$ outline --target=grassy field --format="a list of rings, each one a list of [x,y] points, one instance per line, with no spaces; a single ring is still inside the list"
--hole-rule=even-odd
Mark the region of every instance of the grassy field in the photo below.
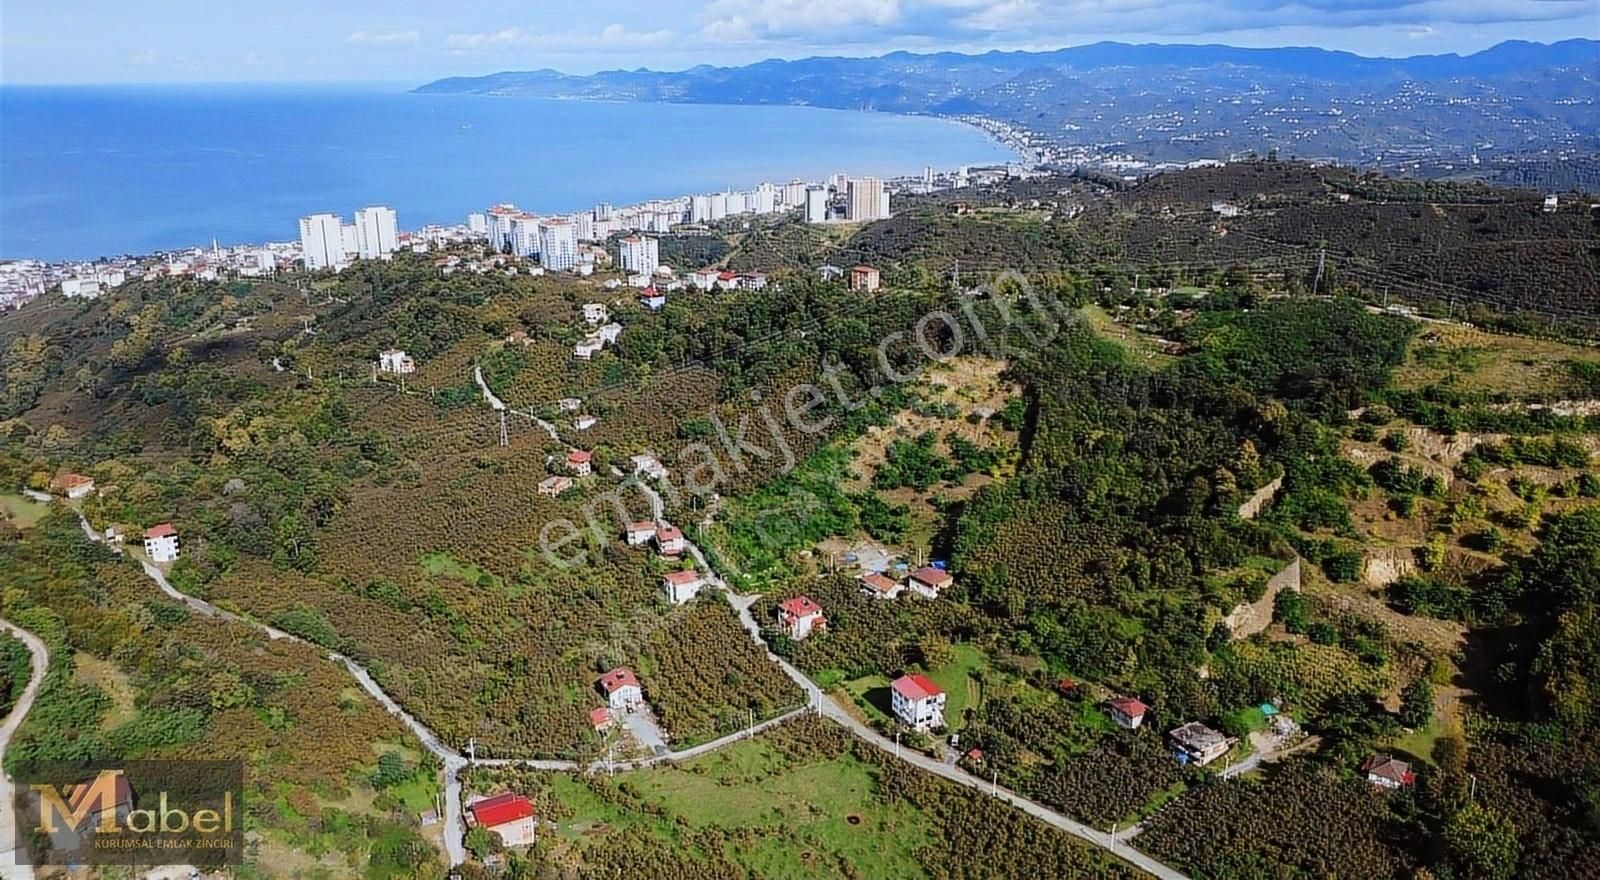
[[[9,520],[19,529],[31,528],[49,512],[49,504],[36,502],[15,494],[0,494],[0,515]]]
[[[1088,305],[1079,310],[1091,329],[1100,336],[1116,343],[1140,361],[1155,369],[1174,363],[1177,359],[1163,351],[1160,344],[1151,337],[1119,324],[1100,305]]]
[[[1411,344],[1405,362],[1395,373],[1394,386],[1405,389],[1415,389],[1438,383],[1445,383],[1466,391],[1503,392],[1518,398],[1552,395],[1564,396],[1571,390],[1569,362],[1577,361],[1600,364],[1600,349],[1549,340],[1487,333],[1478,329],[1449,324],[1427,324]]]
[[[990,674],[990,660],[982,650],[970,644],[953,645],[953,658],[951,662],[927,672],[928,677],[945,690],[947,697],[945,716],[950,728],[959,727],[966,709],[977,704],[982,695],[979,677]],[[846,689],[854,695],[864,698],[868,705],[867,713],[869,718],[888,718],[890,714],[889,677],[870,674],[845,683]]]
[[[717,827],[754,832],[726,842],[725,856],[758,876],[772,878],[838,877],[844,864],[852,866],[858,877],[913,878],[925,876],[913,853],[929,841],[934,825],[918,811],[902,803],[887,805],[876,795],[877,770],[848,754],[830,759],[789,759],[764,740],[746,741],[684,765],[637,772],[625,777],[629,790],[660,811],[658,815],[619,807],[570,776],[551,777],[552,797],[573,814],[559,823],[557,833],[572,847],[603,845],[606,836],[626,828],[642,828],[652,836],[671,841],[679,824],[695,829]]]

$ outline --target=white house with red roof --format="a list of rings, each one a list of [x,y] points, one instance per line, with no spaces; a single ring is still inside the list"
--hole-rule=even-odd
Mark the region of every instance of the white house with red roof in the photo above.
[[[865,572],[858,579],[863,593],[878,599],[896,599],[905,589],[904,583],[888,577],[880,572]]]
[[[944,726],[945,692],[927,677],[919,673],[910,673],[891,682],[891,702],[894,715],[913,729],[921,731]]]
[[[67,472],[55,477],[50,486],[52,491],[64,494],[68,499],[77,500],[84,498],[93,492],[95,488],[95,484],[92,478],[80,474]]]
[[[624,531],[626,543],[630,546],[641,546],[651,541],[657,535],[657,524],[652,521],[641,521],[628,524]]]
[[[549,497],[557,497],[572,488],[573,484],[572,478],[562,475],[554,475],[542,480],[538,485],[539,494]]]
[[[1136,698],[1130,697],[1119,697],[1111,701],[1108,706],[1108,712],[1113,721],[1120,727],[1131,730],[1139,728],[1149,707]]]
[[[475,827],[481,827],[498,836],[506,847],[530,846],[535,842],[537,826],[533,805],[526,796],[508,792],[470,802],[467,807],[469,824]]]
[[[639,293],[639,303],[646,308],[655,311],[661,309],[666,303],[666,295],[652,286],[646,288]]]
[[[798,641],[805,638],[815,631],[825,629],[827,621],[822,608],[808,596],[802,595],[788,599],[779,604],[777,614],[780,625],[791,639]]]
[[[589,712],[589,721],[593,729],[598,733],[602,733],[611,728],[614,722],[609,708],[605,707],[597,707]]]
[[[144,534],[144,545],[145,551],[152,561],[159,564],[172,562],[178,559],[180,551],[177,531],[171,523],[161,523],[146,530]]]
[[[628,667],[618,667],[606,673],[599,680],[599,687],[606,697],[610,708],[616,711],[627,711],[643,705],[644,701],[641,685],[635,673]]]
[[[1388,789],[1398,789],[1410,786],[1416,781],[1410,764],[1387,755],[1375,754],[1366,759],[1360,768],[1372,786]]]
[[[566,456],[566,467],[576,476],[589,476],[592,472],[592,453],[584,450],[573,450]]]
[[[877,291],[881,285],[881,276],[879,270],[873,267],[864,265],[858,265],[851,268],[849,275],[849,286],[852,291],[869,293]]]
[[[722,271],[718,273],[715,283],[715,286],[719,289],[724,291],[736,289],[739,284],[739,277],[736,273],[729,271]]]
[[[666,523],[661,523],[657,528],[654,538],[658,550],[663,556],[676,557],[682,554],[686,548],[686,543],[682,531],[676,527]]]
[[[698,572],[691,570],[670,572],[662,578],[662,587],[668,598],[674,604],[683,604],[692,600],[706,583],[704,579]]]
[[[721,270],[709,267],[691,272],[688,279],[691,285],[700,290],[709,291],[715,286]]]
[[[948,572],[931,566],[927,566],[918,569],[909,576],[908,585],[912,591],[926,598],[938,598],[939,592],[953,583],[953,578]]]

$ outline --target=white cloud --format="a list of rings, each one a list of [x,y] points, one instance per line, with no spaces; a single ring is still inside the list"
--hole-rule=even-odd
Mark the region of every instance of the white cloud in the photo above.
[[[601,49],[636,49],[668,46],[677,36],[670,30],[636,31],[618,23],[612,23],[597,31],[537,31],[517,26],[490,32],[449,34],[445,41],[445,48],[456,53],[506,50],[510,49],[558,52],[587,51]]]
[[[415,45],[420,42],[421,36],[419,30],[390,31],[368,30],[357,30],[349,34],[346,39],[347,43],[370,45]]]
[[[155,64],[157,61],[157,53],[152,49],[147,48],[137,52],[129,57],[129,62],[135,65],[146,66]]]

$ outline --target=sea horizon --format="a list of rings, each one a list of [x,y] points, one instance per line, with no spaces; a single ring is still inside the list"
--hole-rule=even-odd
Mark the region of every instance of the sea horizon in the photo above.
[[[1018,154],[976,126],[941,117],[794,106],[655,103],[413,93],[416,84],[358,82],[82,85],[5,84],[0,94],[0,259],[77,260],[185,249],[217,241],[224,246],[293,240],[298,217],[327,210],[345,216],[368,204],[396,208],[402,228],[464,223],[466,214],[506,200],[538,213],[565,214],[608,201],[618,205],[798,178],[815,181],[835,172],[886,177],[973,164],[1014,161]]]

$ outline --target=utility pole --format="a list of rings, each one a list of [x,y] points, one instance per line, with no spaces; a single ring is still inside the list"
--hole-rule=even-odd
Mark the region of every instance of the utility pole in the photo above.
[[[895,757],[897,761],[900,759],[900,743],[901,731],[897,728],[895,736]]]
[[[499,444],[502,448],[508,446],[508,436],[506,414],[504,410],[500,410],[500,423]]]
[[[1320,290],[1320,280],[1323,276],[1325,264],[1325,247],[1319,250],[1316,274],[1314,279],[1313,290],[1313,296],[1317,295]]]
[[[467,747],[469,763],[475,763],[476,760],[475,755],[475,736],[469,739]]]

